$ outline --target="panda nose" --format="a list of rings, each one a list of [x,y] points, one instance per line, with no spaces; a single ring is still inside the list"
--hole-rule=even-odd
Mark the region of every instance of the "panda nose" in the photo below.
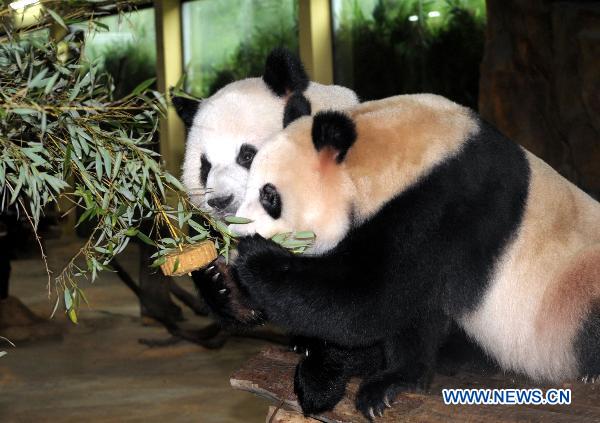
[[[207,201],[207,204],[211,207],[217,210],[222,210],[226,209],[228,205],[230,205],[233,199],[233,194],[232,194],[228,196],[223,196],[215,198],[213,198]]]

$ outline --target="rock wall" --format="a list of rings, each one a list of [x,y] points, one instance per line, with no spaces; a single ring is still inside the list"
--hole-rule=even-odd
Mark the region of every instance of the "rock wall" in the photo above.
[[[507,135],[546,161],[561,173],[596,198],[600,200],[600,1],[500,0],[488,0],[485,54],[481,67],[479,105],[480,113]]]

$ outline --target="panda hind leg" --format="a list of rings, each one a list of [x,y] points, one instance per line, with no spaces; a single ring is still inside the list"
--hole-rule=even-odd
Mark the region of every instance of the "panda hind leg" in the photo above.
[[[366,418],[373,419],[377,416],[381,417],[386,408],[391,408],[392,404],[397,396],[403,392],[418,392],[425,391],[429,386],[433,377],[433,368],[427,364],[421,363],[416,363],[412,366],[407,366],[403,369],[384,371],[371,376],[363,381],[360,386],[356,399],[356,407]]]
[[[373,419],[377,416],[382,416],[386,408],[391,408],[392,404],[398,395],[403,392],[414,392],[427,391],[433,379],[438,352],[442,343],[446,339],[450,325],[450,319],[440,313],[439,315],[432,315],[417,323],[409,329],[401,332],[383,342],[385,365],[384,370],[373,373],[361,383],[356,398],[356,407],[367,419]]]
[[[578,358],[580,370],[580,380],[586,383],[591,383],[600,384],[600,302],[591,311],[581,329],[576,342],[576,350],[578,354]]]

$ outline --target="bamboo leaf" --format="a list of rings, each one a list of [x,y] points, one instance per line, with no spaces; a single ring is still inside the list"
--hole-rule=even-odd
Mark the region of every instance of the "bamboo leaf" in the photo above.
[[[62,17],[57,13],[51,9],[47,8],[46,9],[46,10],[48,13],[53,19],[55,21],[61,26],[68,31],[69,29],[65,23]]]
[[[70,310],[72,308],[73,304],[71,294],[69,289],[67,287],[64,291],[64,298],[65,308],[66,310]]]
[[[78,324],[78,320],[76,311],[74,310],[76,309],[71,308],[68,312],[68,316],[71,321],[76,324]]]
[[[304,239],[311,240],[316,238],[316,236],[314,232],[310,231],[300,231],[293,234],[294,238],[299,239]]]
[[[35,88],[39,87],[44,86],[45,82],[43,80],[48,71],[48,68],[44,68],[38,73],[29,81],[28,86],[30,88]]]
[[[157,246],[155,242],[146,235],[141,232],[137,231],[136,235],[140,240],[149,245],[153,246]]]
[[[155,268],[160,266],[166,262],[166,258],[165,256],[161,256],[154,260],[150,266],[151,267]]]
[[[44,92],[44,94],[48,95],[53,89],[60,74],[60,72],[55,72],[53,76],[49,78],[47,83],[46,84]]]
[[[137,96],[148,89],[156,80],[155,76],[142,82],[135,87],[130,95]]]
[[[247,224],[252,222],[252,220],[247,218],[236,216],[226,216],[224,219],[226,223],[231,224]]]

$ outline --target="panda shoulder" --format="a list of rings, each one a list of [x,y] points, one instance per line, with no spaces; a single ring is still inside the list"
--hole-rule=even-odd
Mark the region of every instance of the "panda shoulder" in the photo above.
[[[348,88],[336,85],[326,85],[311,81],[308,86],[304,94],[310,102],[314,111],[325,109],[336,109],[352,107],[359,103],[359,99],[356,93]]]

